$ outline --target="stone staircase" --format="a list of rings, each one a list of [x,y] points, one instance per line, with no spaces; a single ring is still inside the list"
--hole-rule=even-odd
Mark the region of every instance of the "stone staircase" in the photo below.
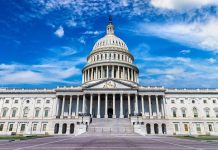
[[[88,131],[84,134],[82,135],[95,135],[93,136],[100,135],[107,135],[112,136],[110,135],[123,136],[134,136],[138,135],[134,133],[134,131],[133,127],[130,122],[130,120],[125,118],[126,119],[115,118],[117,119],[109,118],[93,118],[91,123],[88,128]]]

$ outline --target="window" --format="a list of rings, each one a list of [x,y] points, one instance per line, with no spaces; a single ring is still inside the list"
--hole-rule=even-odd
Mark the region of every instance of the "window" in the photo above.
[[[205,109],[206,118],[209,118],[210,116],[210,114],[209,109]]]
[[[196,128],[197,132],[201,132],[201,128],[200,124],[196,124]]]
[[[174,124],[174,128],[177,133],[179,130],[178,124]]]
[[[12,117],[15,117],[16,115],[17,110],[15,109],[13,109],[12,112]]]
[[[50,100],[46,100],[47,105],[49,102],[50,104]]]
[[[15,100],[14,103],[17,104],[18,102],[18,100]]]
[[[37,100],[37,104],[41,103],[41,100]]]
[[[8,110],[6,107],[5,109],[3,109],[2,117],[6,117]]]
[[[3,131],[4,124],[0,124],[0,131]]]
[[[208,128],[210,132],[214,130],[213,129],[212,124],[208,124]]]
[[[39,117],[39,115],[40,109],[36,109],[35,112],[35,117]]]
[[[216,100],[213,100],[214,105],[216,102]]]
[[[28,115],[28,111],[30,110],[26,107],[23,112],[23,117],[27,117]]]
[[[9,127],[9,131],[12,131],[13,129],[13,124],[10,124]]]
[[[21,129],[20,130],[21,132],[25,131],[25,124],[21,124]]]
[[[43,126],[42,131],[46,131],[47,124],[43,124]]]
[[[188,124],[184,124],[184,131],[187,132],[189,131],[188,126]]]
[[[180,103],[183,104],[184,104],[184,100],[180,100]]]
[[[193,112],[194,118],[197,118],[198,116],[198,112],[196,108],[193,108]]]
[[[186,116],[186,110],[184,108],[180,111],[182,111],[182,117],[185,118]]]
[[[171,100],[171,103],[174,104],[175,102],[175,100]]]
[[[33,131],[36,131],[37,127],[37,124],[33,124]]]
[[[218,110],[215,111],[216,118],[218,118]]]
[[[207,100],[203,100],[203,103],[207,103]]]
[[[172,109],[173,117],[177,117],[176,109]]]
[[[44,117],[48,117],[49,110],[47,109],[45,109],[44,116]]]
[[[30,101],[28,100],[26,100],[27,105]]]
[[[195,102],[195,100],[192,100],[193,105]]]
[[[9,103],[9,100],[6,100],[5,103]]]

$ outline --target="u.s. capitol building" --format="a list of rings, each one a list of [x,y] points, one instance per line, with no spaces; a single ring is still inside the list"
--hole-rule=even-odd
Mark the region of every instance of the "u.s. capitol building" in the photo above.
[[[114,34],[114,26],[110,17],[109,22],[106,28],[106,35],[97,41],[87,59],[87,63],[82,70],[82,85],[77,87],[71,86],[67,87],[63,86],[52,89],[22,89],[0,88],[0,134],[51,134],[71,134],[78,135],[85,132],[94,134],[100,132],[104,132],[109,134],[113,132],[127,133],[132,131],[143,135],[156,134],[160,135],[165,134],[169,135],[188,134],[196,135],[209,134],[211,135],[218,134],[218,89],[170,89],[162,87],[150,87],[140,85],[138,81],[139,71],[136,65],[134,65],[134,57],[129,51],[127,45],[118,37]]]

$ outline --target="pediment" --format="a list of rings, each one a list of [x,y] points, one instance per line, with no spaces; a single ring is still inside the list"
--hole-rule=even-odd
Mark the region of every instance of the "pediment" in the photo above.
[[[111,79],[106,80],[101,81],[91,84],[87,85],[86,88],[95,89],[131,89],[135,87],[135,86],[125,82],[115,80]]]

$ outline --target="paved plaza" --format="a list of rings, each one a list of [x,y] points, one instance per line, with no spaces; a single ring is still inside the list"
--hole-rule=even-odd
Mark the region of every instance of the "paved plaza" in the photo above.
[[[110,149],[117,150],[155,150],[186,150],[184,149],[193,150],[218,150],[218,142],[214,141],[212,142],[204,141],[200,141],[184,139],[180,139],[172,137],[157,137],[149,136],[145,137],[139,136],[128,136],[130,137],[122,136],[89,136],[91,137],[83,136],[76,137],[64,136],[57,136],[55,137],[51,137],[35,139],[22,141],[15,141],[11,142],[5,141],[0,141],[0,150],[24,150],[22,149],[29,150],[45,150],[43,149],[50,150],[106,150],[112,150]]]

